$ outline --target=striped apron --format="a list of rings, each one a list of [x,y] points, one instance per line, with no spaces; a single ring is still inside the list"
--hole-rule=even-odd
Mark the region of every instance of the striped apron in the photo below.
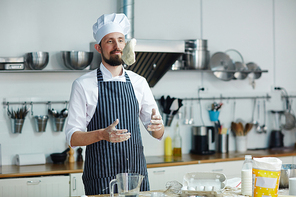
[[[104,140],[88,145],[86,148],[84,168],[82,179],[84,184],[86,195],[109,194],[109,182],[119,173],[137,173],[143,175],[145,177],[140,188],[141,191],[150,191],[148,177],[145,156],[144,158],[143,148],[139,125],[139,107],[132,84],[128,75],[125,72],[126,82],[112,81],[104,82],[100,69],[97,69],[98,91],[98,103],[94,114],[87,128],[88,131],[91,131],[107,127],[114,122],[118,118],[120,123],[115,127],[118,129],[127,129],[131,134],[131,138],[126,141],[118,143],[112,143]],[[117,187],[115,187],[116,191],[117,193]]]

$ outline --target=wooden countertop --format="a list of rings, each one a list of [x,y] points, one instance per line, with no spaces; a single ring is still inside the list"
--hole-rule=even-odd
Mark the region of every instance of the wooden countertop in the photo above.
[[[146,157],[147,167],[147,168],[162,167],[163,167],[194,164],[211,163],[229,161],[244,160],[245,155],[251,155],[254,157],[263,157],[270,156],[275,157],[296,156],[296,149],[293,147],[287,147],[289,148],[276,149],[254,150],[249,150],[243,153],[234,152],[224,153],[218,153],[211,155],[202,155],[188,154],[184,154],[183,153],[182,158],[178,158],[170,157],[172,158],[161,156],[150,156]]]
[[[168,157],[160,156],[147,156],[146,159],[147,164],[147,168],[162,167],[174,166],[196,164],[208,163],[229,161],[244,160],[244,156],[247,154],[251,155],[254,157],[263,157],[270,156],[275,157],[296,156],[296,150],[293,148],[287,148],[283,149],[263,150],[249,150],[244,153],[231,152],[227,153],[217,153],[213,155],[205,155],[183,154],[181,158]],[[73,162],[75,163],[55,164],[50,163],[42,165],[16,166],[18,165],[5,165],[0,168],[0,178],[26,177],[31,176],[61,175],[63,174],[78,173],[83,173],[83,162]]]

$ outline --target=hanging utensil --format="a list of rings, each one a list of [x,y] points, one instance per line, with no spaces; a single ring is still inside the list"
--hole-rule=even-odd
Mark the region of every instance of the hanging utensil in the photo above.
[[[259,122],[260,120],[260,101],[258,101],[257,104],[257,119],[256,132],[258,133],[262,133],[262,129]]]
[[[170,115],[174,115],[173,114],[177,109],[178,111],[178,105],[179,107],[178,103],[178,99],[173,99],[173,101],[170,107]]]
[[[68,110],[69,109],[65,108],[60,112],[60,116],[63,116],[61,117],[66,118],[68,115]]]
[[[184,107],[184,120],[183,124],[188,125],[189,123],[188,114],[186,113],[188,113],[187,109],[188,111],[187,107],[188,109],[187,101]]]
[[[237,125],[234,121],[235,119],[235,115],[236,101],[234,101],[233,106],[233,116],[232,120],[233,120],[231,123],[231,130],[234,136],[236,136],[236,133],[238,129]]]
[[[188,123],[190,125],[194,123],[193,112],[193,103],[191,100],[190,111],[190,117]]]
[[[256,104],[257,102],[256,101],[258,100],[254,99],[253,109],[252,118],[253,126],[256,128],[258,126],[258,122],[256,121],[255,120],[255,116]]]
[[[248,69],[251,73],[249,75],[249,83],[252,87],[254,90],[256,86],[255,79],[259,79],[261,77],[262,71],[261,73],[261,68],[256,64],[252,62],[248,63],[246,64],[248,65],[246,65]]]
[[[9,104],[7,104],[7,113],[10,118],[12,118],[13,114],[10,110],[9,108]]]
[[[264,101],[263,105],[264,109],[264,122],[262,126],[261,125],[261,130],[264,134],[265,133],[267,132],[266,119],[266,102],[264,99],[263,103]]]
[[[169,113],[166,117],[166,122],[165,126],[170,126],[172,122],[174,116],[173,114],[177,109],[178,111],[178,99],[175,99],[174,97],[172,104],[170,106]]]

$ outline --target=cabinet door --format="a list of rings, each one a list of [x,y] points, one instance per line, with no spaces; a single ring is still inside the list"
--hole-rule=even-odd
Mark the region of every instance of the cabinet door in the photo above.
[[[84,186],[82,180],[82,173],[73,173],[71,174],[70,175],[70,196],[81,196],[85,194],[84,190]]]
[[[237,177],[241,177],[241,171],[244,160],[238,160],[240,161],[235,161],[219,162],[215,163],[214,167],[211,171],[213,172],[220,173],[226,174],[225,175],[228,179],[231,178]]]
[[[60,197],[69,196],[69,176],[50,176],[46,177],[23,178],[4,179],[0,179],[0,197]]]
[[[286,157],[278,157],[282,162],[282,164],[293,164],[293,157],[292,156],[288,156]]]

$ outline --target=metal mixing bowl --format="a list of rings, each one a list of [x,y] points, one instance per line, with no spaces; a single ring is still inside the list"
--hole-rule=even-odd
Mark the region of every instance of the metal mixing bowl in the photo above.
[[[294,177],[296,177],[296,164],[283,164],[281,170],[280,179],[280,183],[279,187],[282,188],[288,188],[289,186],[289,178]]]
[[[25,63],[30,69],[35,70],[40,70],[44,69],[47,65],[49,60],[49,54],[48,52],[44,52],[38,51],[40,52],[34,52],[26,53],[25,56]]]
[[[70,69],[78,70],[82,70],[86,68],[91,62],[93,58],[93,52],[77,51],[62,51],[62,56],[64,63],[65,66]]]

